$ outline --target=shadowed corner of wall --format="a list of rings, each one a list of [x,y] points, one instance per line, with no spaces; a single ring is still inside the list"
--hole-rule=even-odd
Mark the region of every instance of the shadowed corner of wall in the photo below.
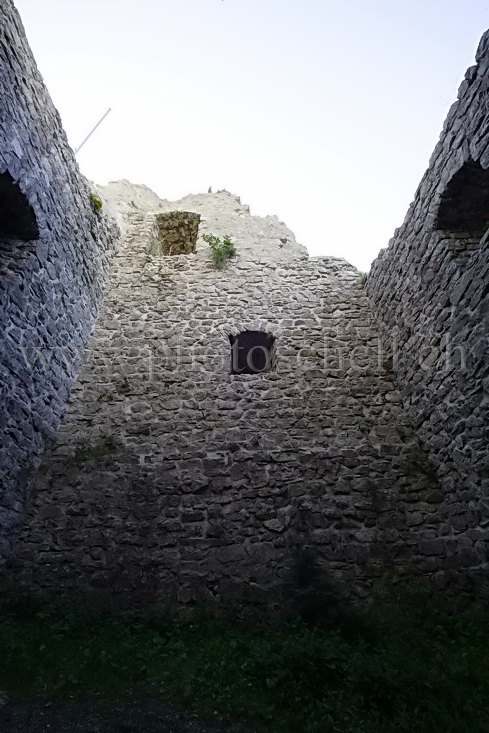
[[[340,627],[351,630],[364,624],[359,608],[359,602],[353,591],[348,589],[347,585],[333,574],[324,560],[320,558],[307,536],[303,534],[292,540],[290,547],[290,560],[288,576],[284,584],[284,600],[287,614],[293,618],[298,618],[310,625],[322,627]]]

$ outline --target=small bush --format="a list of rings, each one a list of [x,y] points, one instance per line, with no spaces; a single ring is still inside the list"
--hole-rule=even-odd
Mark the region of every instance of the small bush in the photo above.
[[[90,193],[90,200],[92,208],[97,213],[101,211],[103,206],[103,203],[100,197],[94,193]]]
[[[225,235],[222,240],[214,235],[208,234],[203,234],[202,237],[205,242],[209,245],[211,252],[211,258],[215,268],[220,269],[224,266],[226,262],[237,254],[235,246],[228,235]]]

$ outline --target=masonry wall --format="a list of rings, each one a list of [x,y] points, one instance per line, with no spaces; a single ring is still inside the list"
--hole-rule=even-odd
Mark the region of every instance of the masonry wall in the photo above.
[[[172,604],[279,605],[293,596],[294,584],[300,583],[301,554],[320,562],[322,577],[341,577],[349,590],[365,593],[375,578],[396,583],[414,571],[442,586],[457,579],[461,568],[439,558],[438,528],[446,512],[432,469],[404,413],[391,371],[379,362],[378,335],[366,293],[354,268],[336,258],[310,258],[286,227],[274,217],[252,217],[235,196],[224,193],[191,196],[173,204],[162,202],[159,211],[192,211],[202,216],[196,254],[165,256],[154,254],[156,212],[127,214],[128,232],[115,258],[104,305],[53,452],[44,462],[16,556],[15,581],[116,600],[120,603],[157,602]],[[232,374],[229,335],[245,330],[260,330],[275,335],[275,354],[271,371],[256,375]],[[212,268],[202,233],[232,236],[239,254],[222,271]]]
[[[483,36],[475,65],[467,73],[430,164],[402,227],[372,268],[366,291],[353,267],[336,258],[310,258],[285,225],[274,217],[252,217],[248,208],[228,192],[186,197],[178,202],[161,201],[148,189],[121,182],[107,190],[127,228],[107,282],[103,284],[116,231],[90,204],[90,190],[81,176],[28,48],[16,12],[9,0],[0,8],[0,321],[1,325],[0,520],[1,563],[15,543],[8,574],[17,584],[115,600],[118,604],[149,603],[280,607],[311,587],[324,587],[331,577],[342,579],[348,592],[369,593],[375,584],[402,585],[413,575],[440,590],[486,599],[488,502],[487,335],[489,212],[489,35]],[[271,371],[255,375],[231,373],[231,338],[246,330],[267,333],[275,338]],[[203,234],[231,235],[239,254],[222,270],[213,269]],[[59,430],[64,406],[98,310],[104,286],[105,300]],[[47,445],[53,445],[35,476],[32,494],[28,488]]]
[[[477,64],[469,69],[459,90],[458,99],[451,108],[439,141],[404,222],[390,243],[375,262],[368,280],[368,288],[381,329],[384,351],[392,360],[403,403],[436,470],[448,510],[447,519],[439,525],[440,552],[445,553],[451,536],[464,537],[466,555],[473,565],[487,569],[489,510],[489,431],[488,408],[489,367],[488,352],[489,266],[489,32],[482,37],[476,57]],[[483,570],[476,583],[477,592],[487,593],[487,581]]]
[[[81,353],[94,321],[102,292],[102,284],[115,234],[114,227],[91,207],[89,186],[81,176],[55,110],[30,52],[19,17],[10,0],[2,0],[0,8],[0,417],[0,567],[9,552],[21,522],[30,477],[48,443],[55,435],[71,383],[81,360]]]

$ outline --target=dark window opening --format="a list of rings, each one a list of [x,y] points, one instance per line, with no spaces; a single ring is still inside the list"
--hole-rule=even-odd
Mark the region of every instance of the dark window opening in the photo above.
[[[436,219],[435,228],[443,233],[448,239],[448,248],[456,253],[466,257],[474,250],[478,248],[481,240],[489,228],[489,170],[484,169],[477,161],[469,160],[451,179],[442,195]]]
[[[151,246],[150,251],[153,254],[161,254],[166,256],[173,255],[190,254],[196,252],[196,247],[198,235],[198,230],[200,222],[200,214],[192,212],[178,211],[171,211],[156,215],[156,242]]]
[[[5,240],[12,240],[29,241],[38,239],[39,235],[39,231],[35,214],[33,209],[28,200],[10,174],[7,172],[0,174],[0,239]]]
[[[235,336],[230,336],[231,350],[231,374],[255,374],[267,372],[271,369],[273,353],[273,348],[275,339],[272,335],[264,332],[254,331],[245,331]]]

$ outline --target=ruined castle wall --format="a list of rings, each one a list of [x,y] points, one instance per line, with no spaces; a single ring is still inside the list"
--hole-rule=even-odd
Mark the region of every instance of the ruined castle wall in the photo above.
[[[105,301],[54,445],[36,476],[9,571],[16,581],[35,587],[115,597],[119,603],[150,602],[177,604],[282,604],[303,582],[304,561],[319,560],[323,580],[336,576],[357,592],[367,592],[373,582],[401,583],[414,574],[440,588],[487,596],[488,455],[487,414],[487,333],[489,210],[489,35],[485,36],[464,83],[404,224],[372,268],[366,292],[354,268],[336,258],[310,258],[285,225],[274,217],[257,218],[228,192],[187,197],[176,203],[161,201],[148,189],[121,182],[108,191],[126,224],[125,234],[105,287]],[[114,233],[110,224],[91,207],[90,191],[80,174],[29,50],[13,5],[7,0],[0,7],[0,249],[1,389],[0,538],[5,550],[12,545],[23,516],[29,479],[57,430],[69,390],[97,312]],[[231,340],[244,331],[258,331],[274,342],[269,370],[259,374],[233,374]],[[213,269],[203,234],[231,235],[239,254],[221,270]]]
[[[390,370],[379,361],[378,334],[366,294],[355,268],[336,258],[310,258],[285,226],[274,217],[254,218],[235,196],[222,192],[211,195],[190,196],[175,204],[162,203],[160,211],[175,209],[202,215],[196,252],[167,257],[154,252],[156,214],[139,212],[129,215],[127,234],[115,258],[101,314],[52,454],[45,460],[16,556],[15,580],[85,594],[113,595],[121,602],[282,604],[292,584],[301,546],[322,562],[323,571],[343,578],[350,588],[361,589],[390,568],[394,579],[413,569],[444,585],[453,558],[440,558],[440,524],[446,520],[446,509],[431,468],[403,410]],[[276,337],[271,371],[255,374],[231,374],[230,335],[246,330],[261,330]],[[214,270],[201,234],[231,235],[239,253],[223,270]],[[463,557],[461,540],[449,546],[466,564],[474,558]]]
[[[464,536],[470,553],[477,546],[482,547],[489,523],[489,444],[488,399],[489,377],[488,341],[489,310],[489,31],[482,38],[476,58],[477,64],[469,69],[459,90],[458,99],[451,108],[439,141],[404,222],[388,246],[374,263],[368,281],[368,288],[382,332],[384,352],[392,359],[403,402],[436,469],[449,509],[449,530]]]
[[[102,214],[92,211],[89,186],[81,176],[55,110],[30,52],[19,17],[10,0],[2,0],[0,10],[0,402],[0,565],[11,544],[22,516],[28,478],[37,464],[47,442],[54,437],[72,381],[81,358],[81,352],[94,321],[102,290],[102,282],[114,236],[113,228]]]

